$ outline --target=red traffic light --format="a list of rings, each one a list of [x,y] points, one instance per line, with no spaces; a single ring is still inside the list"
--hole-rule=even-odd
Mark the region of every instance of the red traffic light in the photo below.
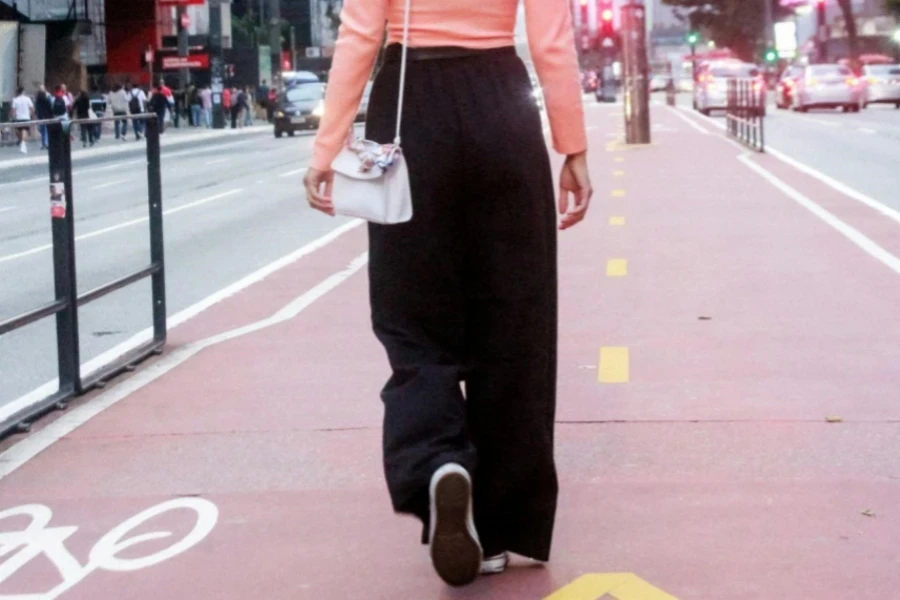
[[[613,11],[610,9],[604,9],[601,14],[601,19],[606,22],[611,22],[613,19]]]

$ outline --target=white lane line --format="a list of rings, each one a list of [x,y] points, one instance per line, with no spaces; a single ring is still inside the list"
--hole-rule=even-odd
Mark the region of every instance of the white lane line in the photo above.
[[[875,134],[878,132],[874,129],[868,128],[859,128],[858,131],[868,134]]]
[[[163,215],[170,215],[191,208],[240,193],[242,189],[238,188],[170,209],[163,211]],[[149,217],[143,217],[131,220],[75,237],[76,242],[92,238],[121,229],[142,223],[148,221]],[[52,244],[48,244],[21,252],[4,256],[0,256],[0,264],[35,254],[52,248]]]
[[[808,120],[825,126],[838,128],[843,126],[843,124],[825,120],[812,118],[806,120]],[[802,120],[802,117],[798,117],[798,119]]]
[[[900,258],[887,251],[872,240],[831,213],[750,159],[749,154],[744,154],[737,159],[767,180],[775,187],[846,237],[860,248],[895,272],[900,274]]]
[[[230,158],[219,158],[221,159],[216,159],[208,161],[205,162],[205,165],[213,165],[228,162],[232,159]]]
[[[298,174],[305,173],[307,169],[305,168],[301,168],[303,169],[298,169],[286,172],[279,174],[279,177],[282,178],[293,176]]]
[[[701,133],[706,135],[710,135],[710,132],[705,128],[700,125],[693,120],[686,117],[673,107],[668,107],[671,112],[676,116]]]
[[[131,180],[126,178],[126,179],[117,180],[105,183],[95,186],[89,188],[93,190],[98,190],[110,187],[124,183],[125,183]]]
[[[366,222],[360,219],[354,219],[336,228],[319,238],[280,258],[173,315],[168,317],[167,324],[169,331],[217,304],[249,287],[306,256],[326,246],[345,233],[350,231]],[[81,365],[83,377],[88,376],[124,354],[150,340],[153,333],[152,328],[147,328],[119,344]],[[53,379],[7,404],[0,407],[0,422],[53,394],[58,388],[58,379]],[[0,473],[2,473],[2,456],[0,456]]]
[[[77,408],[62,414],[57,420],[14,445],[0,455],[0,480],[8,476],[44,450],[102,412],[163,376],[206,348],[244,336],[288,321],[296,317],[315,302],[340,285],[365,266],[368,261],[368,252],[357,257],[342,270],[335,273],[295,299],[268,318],[197,341],[178,348],[115,387]]]
[[[100,171],[112,170],[117,169],[123,166],[141,163],[146,163],[146,159],[139,159],[137,160],[130,160],[97,167],[90,167],[89,170],[84,171],[81,169],[73,170],[73,179],[83,173],[88,174],[94,173]]]
[[[9,207],[4,207],[0,208],[0,213],[7,212],[16,209],[16,206],[11,206]]]
[[[793,158],[766,143],[766,153],[804,173],[845,195],[869,207],[890,219],[900,224],[900,212],[875,199],[868,196],[841,182]],[[699,114],[695,117],[705,119],[721,129],[725,129],[724,125],[711,118]],[[689,114],[695,115],[691,109],[683,107],[678,108]]]

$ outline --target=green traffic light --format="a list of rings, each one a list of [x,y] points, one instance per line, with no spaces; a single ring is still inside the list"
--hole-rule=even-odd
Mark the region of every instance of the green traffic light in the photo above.
[[[768,50],[765,54],[765,61],[770,63],[776,61],[778,57],[777,52],[774,50]]]
[[[696,44],[699,39],[699,35],[693,32],[688,35],[687,40],[690,44]]]

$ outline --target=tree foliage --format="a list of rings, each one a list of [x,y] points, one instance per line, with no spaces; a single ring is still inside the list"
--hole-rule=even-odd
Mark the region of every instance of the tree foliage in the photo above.
[[[885,0],[885,6],[888,11],[896,16],[900,17],[900,0]]]
[[[708,39],[715,41],[718,46],[729,48],[745,60],[755,60],[763,48],[765,37],[765,17],[762,2],[749,0],[663,0],[664,4],[674,7],[676,15],[690,26],[692,30],[702,31]],[[780,5],[779,0],[761,0],[771,2],[774,21],[784,16],[784,10]]]

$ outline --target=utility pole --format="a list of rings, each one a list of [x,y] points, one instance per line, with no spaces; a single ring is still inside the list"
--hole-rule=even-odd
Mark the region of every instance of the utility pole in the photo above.
[[[178,56],[186,59],[189,54],[189,41],[187,5],[179,5],[177,9],[178,54]],[[182,91],[185,90],[190,82],[191,77],[189,68],[185,67],[180,70],[180,87]]]
[[[646,9],[643,3],[630,2],[621,7],[624,84],[624,101],[626,144],[650,144],[649,83],[649,64],[646,43]]]
[[[272,74],[273,80],[279,80],[282,69],[281,58],[281,25],[280,0],[270,0],[269,4],[270,30],[270,50],[272,58]]]
[[[291,25],[290,30],[290,41],[291,63],[291,70],[296,72],[296,44],[295,27]]]
[[[209,0],[209,12],[210,16],[209,33],[211,84],[213,112],[212,113],[212,126],[216,129],[223,129],[225,125],[225,115],[222,103],[222,93],[224,89],[224,60],[222,44],[222,0]]]

